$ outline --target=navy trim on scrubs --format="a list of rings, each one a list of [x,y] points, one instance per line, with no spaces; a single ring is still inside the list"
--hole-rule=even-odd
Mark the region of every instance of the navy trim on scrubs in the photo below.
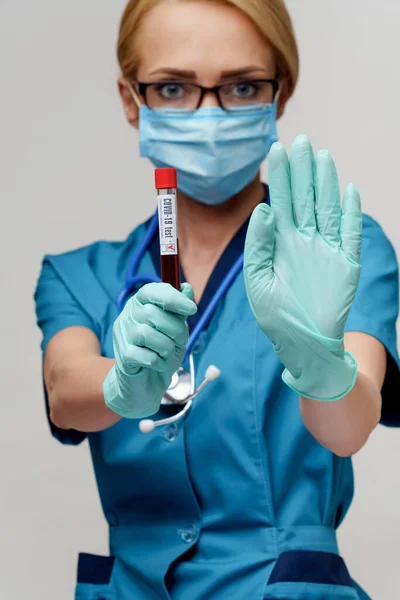
[[[384,383],[381,391],[382,401],[382,407],[380,423],[388,427],[400,427],[400,403],[398,395],[399,383],[399,369],[395,361],[390,352],[386,351],[387,359],[387,365]]]
[[[81,553],[79,556],[78,565],[77,582],[85,584],[104,585],[110,583],[113,568],[115,560],[114,557],[93,555],[85,553]]]
[[[302,582],[305,583],[326,584],[353,587],[353,583],[343,559],[339,556],[332,553],[317,551],[289,551],[280,555],[271,574],[268,585],[285,582],[298,583]]]
[[[224,251],[212,273],[208,281],[199,303],[197,313],[188,319],[189,330],[192,330],[196,325],[199,319],[206,309],[209,303],[216,293],[221,282],[227,274],[232,266],[244,251],[245,240],[250,219],[250,216],[236,233]],[[158,234],[155,235],[149,248],[152,261],[158,275],[161,279],[159,238]],[[264,185],[265,191],[265,196],[263,202],[270,204],[269,190],[267,185]],[[181,281],[187,281],[181,268]]]

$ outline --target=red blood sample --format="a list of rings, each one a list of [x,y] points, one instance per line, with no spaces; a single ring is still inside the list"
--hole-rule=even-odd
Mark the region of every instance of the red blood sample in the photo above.
[[[163,282],[168,283],[178,290],[180,290],[180,274],[179,251],[176,195],[177,197],[177,176],[176,169],[172,168],[160,168],[155,170],[155,181],[158,197],[158,203],[160,250],[161,274]]]

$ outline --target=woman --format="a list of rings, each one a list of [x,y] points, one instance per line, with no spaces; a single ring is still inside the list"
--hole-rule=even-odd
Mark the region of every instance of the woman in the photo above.
[[[367,597],[352,580],[338,551],[335,533],[351,502],[353,481],[350,456],[363,446],[383,414],[386,423],[395,425],[397,416],[390,403],[390,377],[398,375],[395,324],[398,310],[397,265],[393,249],[376,221],[362,215],[357,188],[348,186],[341,206],[337,175],[330,154],[324,151],[315,158],[306,137],[296,139],[289,159],[276,137],[276,123],[294,90],[298,74],[297,50],[289,16],[281,0],[234,0],[230,2],[130,0],[122,19],[118,48],[121,73],[119,88],[127,119],[139,132],[141,152],[158,167],[177,167],[180,254],[184,284],[181,292],[163,283],[150,283],[133,292],[119,315],[115,301],[126,282],[128,265],[151,225],[140,225],[123,243],[98,243],[65,255],[45,257],[36,293],[38,322],[43,332],[44,374],[53,434],[64,443],[78,443],[88,436],[104,513],[110,526],[110,557],[80,555],[76,598],[206,600],[232,599],[353,600]],[[239,261],[246,241],[245,268],[237,274],[192,350],[199,384],[210,363],[221,369],[221,377],[202,392],[185,419],[142,435],[137,420],[157,413],[172,376],[183,360],[188,337],[232,266]],[[135,273],[156,277],[159,273],[158,240],[153,235]],[[269,190],[260,182],[259,167],[269,151]],[[180,409],[162,406],[156,419],[171,416]]]

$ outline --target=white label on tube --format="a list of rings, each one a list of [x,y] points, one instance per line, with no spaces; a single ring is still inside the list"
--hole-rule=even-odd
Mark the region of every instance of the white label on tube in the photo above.
[[[176,194],[166,194],[164,195],[158,195],[159,235],[160,233],[160,255],[174,255],[178,254],[177,237],[177,222],[176,199]]]

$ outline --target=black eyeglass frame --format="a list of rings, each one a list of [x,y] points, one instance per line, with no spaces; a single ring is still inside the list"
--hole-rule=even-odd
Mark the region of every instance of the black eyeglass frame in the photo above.
[[[245,83],[270,83],[273,88],[273,97],[272,102],[274,102],[278,93],[280,84],[278,79],[274,79],[244,79],[236,81],[228,82],[211,87],[205,87],[191,82],[175,80],[165,80],[150,82],[140,82],[136,81],[132,82],[139,94],[144,98],[146,106],[152,110],[155,110],[148,106],[146,95],[148,87],[152,85],[185,85],[183,84],[190,85],[199,89],[201,93],[197,107],[187,112],[193,112],[199,109],[207,92],[213,92],[217,98],[220,107],[227,112],[236,110],[234,109],[225,108],[220,96],[220,89],[229,85],[239,85]]]

